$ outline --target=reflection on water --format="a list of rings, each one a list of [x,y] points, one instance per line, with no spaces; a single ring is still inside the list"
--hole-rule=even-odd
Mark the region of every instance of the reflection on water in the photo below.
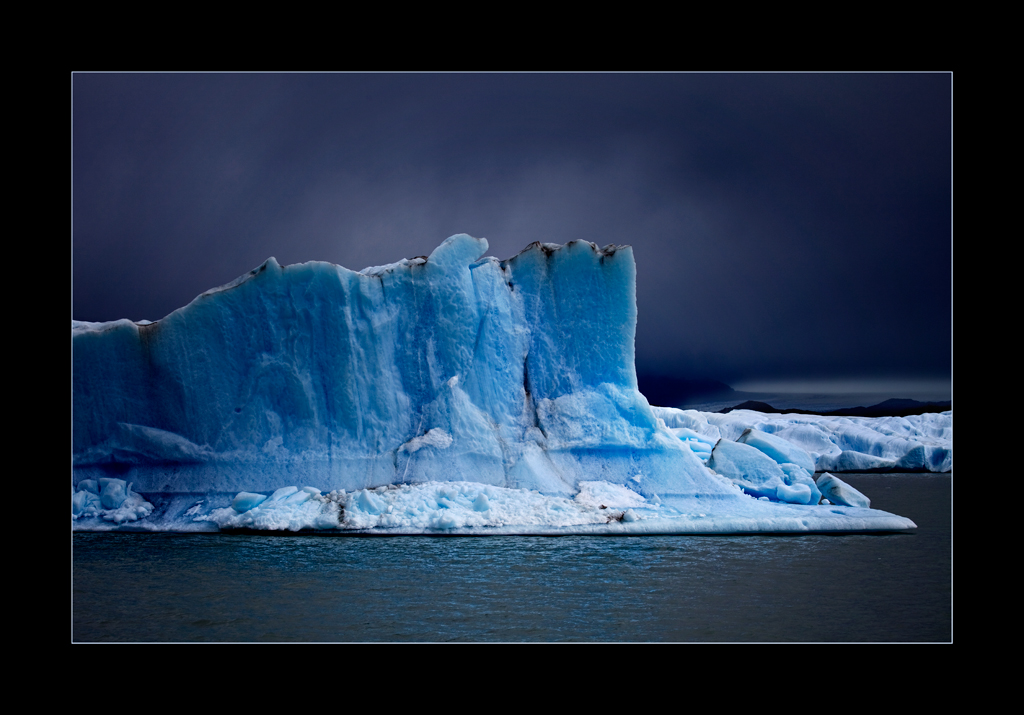
[[[371,538],[300,536],[126,534],[74,533],[73,640],[194,641],[525,641],[951,641],[951,479],[950,475],[852,475],[846,480],[872,498],[872,506],[907,516],[920,526],[916,533],[883,535],[425,538],[421,537]]]

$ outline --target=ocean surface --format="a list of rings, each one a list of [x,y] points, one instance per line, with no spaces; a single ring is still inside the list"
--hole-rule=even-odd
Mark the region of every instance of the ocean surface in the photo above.
[[[72,640],[76,642],[278,641],[397,642],[719,642],[723,641],[952,642],[952,478],[950,474],[845,474],[841,477],[871,498],[873,507],[911,518],[920,527],[913,533],[783,536],[509,537],[348,537],[295,535],[72,533]]]

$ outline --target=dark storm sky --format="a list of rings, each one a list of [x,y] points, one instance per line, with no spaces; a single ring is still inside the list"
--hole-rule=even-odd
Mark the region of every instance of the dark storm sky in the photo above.
[[[323,259],[355,269],[428,253],[447,236],[462,232],[489,239],[491,255],[506,259],[535,240],[562,243],[575,240],[633,245],[637,266],[638,323],[636,346],[638,372],[723,380],[952,379],[952,77],[948,74],[701,74],[441,75],[73,74],[73,319],[159,319],[209,288],[228,282],[273,255],[283,264]]]

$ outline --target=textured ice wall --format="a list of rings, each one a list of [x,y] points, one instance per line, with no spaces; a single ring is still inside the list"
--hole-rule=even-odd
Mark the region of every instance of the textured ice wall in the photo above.
[[[661,424],[637,388],[633,347],[636,320],[635,267],[631,248],[575,242],[563,246],[535,243],[508,261],[482,257],[488,242],[462,234],[450,237],[429,256],[357,272],[323,262],[282,267],[273,259],[229,284],[206,293],[156,323],[73,323],[73,447],[76,479],[118,476],[144,492],[266,491],[300,482],[328,491],[427,481],[470,481],[558,494],[574,493],[580,481],[628,482],[638,493],[739,497]]]

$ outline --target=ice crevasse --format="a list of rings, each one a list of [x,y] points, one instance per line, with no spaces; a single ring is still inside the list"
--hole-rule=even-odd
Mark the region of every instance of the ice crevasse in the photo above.
[[[273,258],[229,284],[211,290],[157,322],[73,323],[73,510],[79,528],[103,528],[115,524],[154,529],[297,528],[407,531],[490,529],[496,533],[607,532],[866,530],[913,528],[909,520],[862,507],[820,506],[807,493],[807,464],[782,463],[767,499],[713,467],[656,413],[637,389],[633,348],[636,321],[635,266],[631,247],[534,243],[508,261],[485,256],[488,242],[461,233],[446,240],[429,255],[357,272],[321,261],[281,267]],[[612,504],[595,503],[595,492]]]

